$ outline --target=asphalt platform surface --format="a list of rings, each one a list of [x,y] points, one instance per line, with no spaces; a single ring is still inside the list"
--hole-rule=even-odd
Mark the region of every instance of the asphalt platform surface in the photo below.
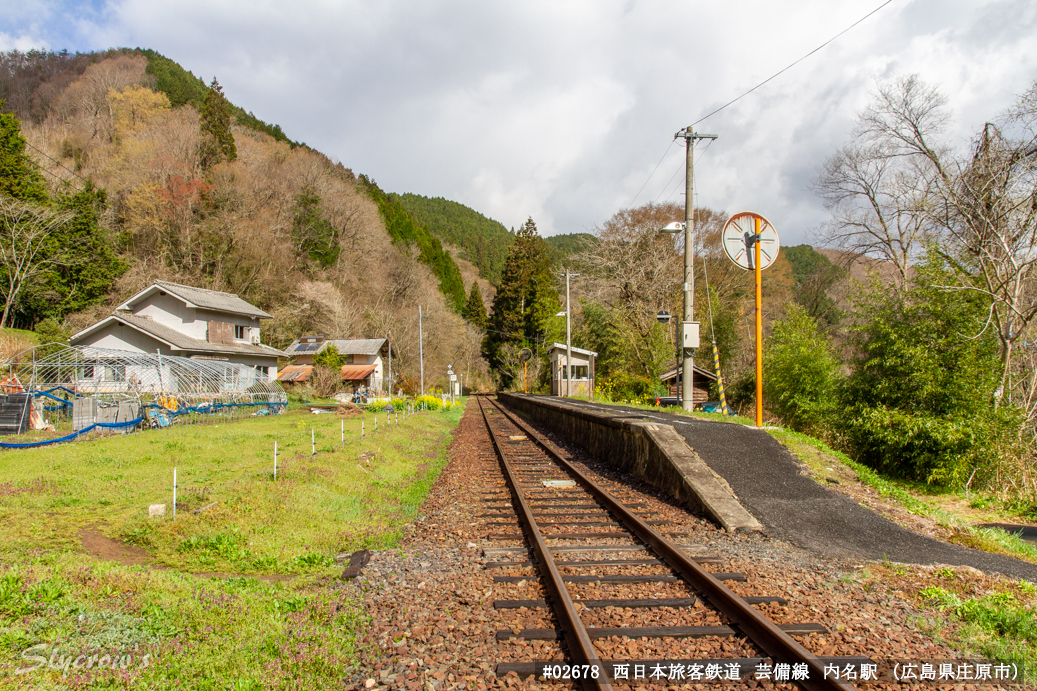
[[[736,424],[696,419],[664,412],[570,400],[564,402],[603,412],[648,419],[671,425],[715,472],[727,480],[741,502],[772,534],[822,554],[847,557],[853,556],[904,563],[963,565],[1037,582],[1037,565],[1012,558],[942,542],[906,529],[841,494],[820,485],[801,473],[801,466],[783,445],[764,431]]]

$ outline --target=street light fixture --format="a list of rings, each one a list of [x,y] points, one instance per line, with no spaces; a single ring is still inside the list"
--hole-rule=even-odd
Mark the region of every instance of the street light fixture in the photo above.
[[[656,316],[657,320],[662,324],[668,324],[671,320],[675,322],[675,346],[677,349],[675,364],[675,376],[677,381],[680,382],[681,364],[679,348],[680,348],[679,337],[678,331],[679,327],[676,316],[671,314],[665,310],[660,310]],[[680,394],[680,388],[678,385],[677,390]],[[678,395],[678,402],[682,399]]]
[[[681,323],[677,322],[675,338],[677,350],[678,397],[684,409],[690,411],[694,408],[693,385],[693,360],[699,344],[699,323],[693,321],[693,298],[692,241],[689,224],[685,222],[674,221],[656,231],[661,234],[673,234],[684,233],[685,247],[685,260],[683,289],[684,297],[684,311],[683,330]],[[666,323],[672,318],[677,321],[676,316],[660,310],[656,318],[662,323]]]

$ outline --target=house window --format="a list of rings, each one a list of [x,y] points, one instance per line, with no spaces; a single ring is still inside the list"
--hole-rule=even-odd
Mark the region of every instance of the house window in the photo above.
[[[354,355],[350,354],[345,355],[345,363],[350,365],[354,364]]]
[[[246,340],[246,327],[241,325],[235,325],[234,330],[235,328],[235,339],[242,340]]]

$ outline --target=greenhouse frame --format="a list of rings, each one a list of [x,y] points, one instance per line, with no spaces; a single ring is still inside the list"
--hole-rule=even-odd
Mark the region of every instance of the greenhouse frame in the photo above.
[[[151,353],[49,344],[20,352],[0,367],[0,434],[19,434],[32,430],[60,433],[58,437],[21,444],[0,443],[0,448],[34,446],[78,439],[86,435],[169,427],[175,424],[211,423],[284,412],[288,399],[282,387],[262,369],[215,358],[189,358]]]

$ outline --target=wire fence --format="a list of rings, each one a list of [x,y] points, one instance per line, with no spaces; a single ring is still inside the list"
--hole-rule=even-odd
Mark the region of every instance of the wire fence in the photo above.
[[[78,440],[84,437],[167,427],[176,424],[211,424],[253,416],[283,413],[287,405],[287,396],[279,384],[269,376],[265,368],[215,359],[203,359],[98,348],[47,344],[18,353],[0,367],[0,433],[24,437],[0,443],[0,448],[20,448]]]

